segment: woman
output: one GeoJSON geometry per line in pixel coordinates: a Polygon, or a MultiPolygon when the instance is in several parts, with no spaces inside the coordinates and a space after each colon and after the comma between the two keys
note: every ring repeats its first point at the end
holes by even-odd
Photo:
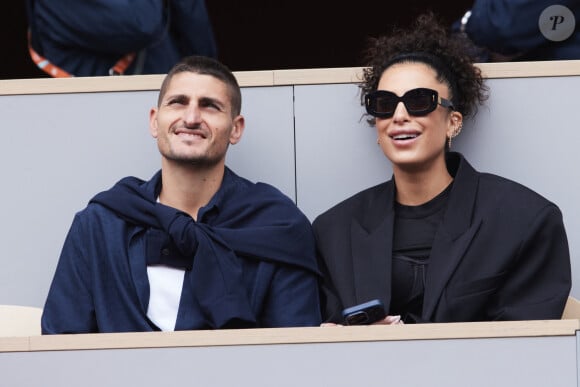
{"type": "Polygon", "coordinates": [[[367,53],[368,62],[361,87],[364,105],[376,128],[379,145],[392,165],[393,175],[391,180],[358,193],[322,214],[314,221],[320,265],[323,275],[321,297],[324,322],[343,324],[342,309],[374,299],[382,300],[388,316],[378,323],[445,322],[501,320],[560,319],[571,285],[569,250],[561,213],[557,206],[524,186],[501,177],[476,171],[461,154],[449,151],[453,138],[459,134],[464,119],[473,114],[486,97],[487,91],[478,68],[474,66],[461,42],[448,37],[446,31],[432,14],[420,16],[412,27],[372,41],[367,53]]]}

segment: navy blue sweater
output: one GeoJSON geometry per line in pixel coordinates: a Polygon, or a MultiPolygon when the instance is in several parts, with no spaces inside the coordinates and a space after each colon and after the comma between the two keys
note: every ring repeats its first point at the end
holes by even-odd
{"type": "Polygon", "coordinates": [[[96,196],[85,209],[76,215],[66,239],[44,309],[42,320],[42,333],[72,333],[150,331],[159,329],[146,317],[149,295],[147,264],[163,264],[185,268],[185,277],[175,330],[259,327],[310,326],[320,324],[320,315],[317,284],[318,278],[313,234],[309,221],[287,197],[271,186],[261,183],[254,184],[226,169],[223,184],[208,205],[200,209],[197,222],[184,213],[155,202],[162,182],[159,172],[148,182],[126,177],[111,189],[96,196]]]}

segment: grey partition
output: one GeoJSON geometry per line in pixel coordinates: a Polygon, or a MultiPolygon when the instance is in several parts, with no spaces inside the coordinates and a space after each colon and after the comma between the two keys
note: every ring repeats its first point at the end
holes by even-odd
{"type": "Polygon", "coordinates": [[[118,387],[125,386],[193,385],[198,386],[225,386],[229,385],[261,387],[306,386],[366,386],[380,384],[403,386],[423,386],[486,387],[491,386],[568,387],[577,386],[576,336],[549,336],[540,337],[478,338],[427,340],[317,343],[178,347],[174,344],[165,348],[93,349],[28,352],[0,352],[0,370],[4,385],[25,387],[48,386],[118,387]]]}
{"type": "Polygon", "coordinates": [[[280,86],[278,87],[250,87],[242,88],[243,100],[242,112],[246,119],[246,127],[241,141],[228,150],[227,163],[232,170],[253,181],[262,181],[273,185],[294,200],[296,200],[295,181],[295,173],[293,103],[293,88],[289,86],[280,86]]]}
{"type": "Polygon", "coordinates": [[[365,122],[363,115],[364,110],[360,105],[357,87],[353,84],[309,85],[295,87],[296,157],[298,204],[311,220],[324,210],[362,189],[382,182],[390,178],[392,171],[389,163],[376,143],[377,137],[376,131],[365,122]]]}
{"type": "Polygon", "coordinates": [[[159,161],[154,142],[148,132],[148,108],[156,101],[153,92],[112,93],[0,96],[0,118],[2,134],[0,142],[0,171],[3,182],[0,197],[0,242],[3,247],[0,275],[0,303],[42,306],[57,260],[61,245],[75,212],[81,209],[96,192],[106,189],[122,176],[129,174],[147,179],[158,167],[159,161]]]}
{"type": "MultiPolygon", "coordinates": [[[[64,238],[75,212],[84,207],[93,194],[110,186],[126,174],[148,179],[159,167],[159,157],[155,143],[148,133],[148,111],[156,102],[156,91],[127,91],[123,92],[71,93],[36,95],[0,95],[0,172],[3,178],[3,187],[0,199],[0,241],[4,249],[0,259],[0,303],[42,306],[64,238]]],[[[241,142],[231,148],[227,162],[234,171],[254,181],[262,181],[275,185],[292,198],[311,220],[321,212],[360,190],[388,179],[391,174],[390,166],[376,143],[376,132],[363,119],[357,87],[352,83],[316,84],[243,87],[243,112],[246,117],[246,129],[241,142]]],[[[573,295],[580,298],[576,283],[580,277],[580,226],[578,197],[580,181],[576,167],[580,162],[580,131],[576,122],[577,102],[574,93],[580,86],[580,75],[554,77],[490,78],[491,98],[473,122],[466,122],[463,132],[454,142],[453,148],[463,152],[477,169],[499,174],[525,184],[558,204],[563,212],[573,260],[573,295]]]]}
{"type": "MultiPolygon", "coordinates": [[[[577,122],[578,102],[574,92],[580,88],[580,76],[538,77],[491,79],[487,81],[491,96],[474,120],[466,122],[462,133],[453,143],[453,149],[463,153],[476,169],[498,174],[525,184],[559,205],[563,213],[572,255],[573,285],[572,294],[578,297],[580,293],[575,284],[580,280],[580,173],[577,169],[580,164],[580,127],[577,122]]],[[[390,178],[391,172],[388,161],[377,146],[375,130],[359,117],[363,114],[356,85],[317,85],[295,86],[297,178],[297,202],[312,220],[323,211],[354,193],[390,178]]]]}
{"type": "MultiPolygon", "coordinates": [[[[109,187],[127,174],[147,179],[160,168],[160,159],[155,142],[148,132],[149,109],[156,103],[157,93],[153,91],[129,92],[75,93],[36,95],[16,95],[0,96],[0,172],[3,182],[0,197],[0,244],[4,247],[0,259],[0,304],[15,304],[42,306],[57,262],[61,247],[75,212],[83,208],[94,194],[109,187]]],[[[295,200],[292,87],[264,88],[243,88],[243,108],[246,118],[246,129],[241,142],[232,148],[227,161],[235,172],[252,180],[264,181],[275,185],[295,200]]]]}

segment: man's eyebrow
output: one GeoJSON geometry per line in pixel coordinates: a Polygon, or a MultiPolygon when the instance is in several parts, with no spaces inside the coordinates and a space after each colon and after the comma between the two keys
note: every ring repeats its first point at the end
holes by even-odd
{"type": "Polygon", "coordinates": [[[183,94],[177,94],[171,95],[171,94],[166,96],[165,100],[178,101],[186,101],[190,98],[183,94]]]}
{"type": "Polygon", "coordinates": [[[218,99],[210,97],[202,97],[201,99],[200,97],[200,102],[204,104],[214,104],[219,106],[220,107],[225,107],[226,105],[227,104],[219,99],[218,99]]]}

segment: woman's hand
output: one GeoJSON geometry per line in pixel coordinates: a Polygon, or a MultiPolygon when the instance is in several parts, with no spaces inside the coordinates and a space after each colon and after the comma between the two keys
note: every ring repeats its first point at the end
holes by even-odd
{"type": "Polygon", "coordinates": [[[330,322],[324,322],[320,324],[320,327],[340,327],[344,326],[342,324],[338,324],[330,322]]]}
{"type": "Polygon", "coordinates": [[[390,315],[385,317],[385,318],[374,323],[371,325],[399,325],[404,324],[404,321],[402,320],[400,315],[392,316],[390,315]]]}
{"type": "MultiPolygon", "coordinates": [[[[405,321],[401,320],[401,315],[391,316],[390,315],[385,317],[385,318],[374,323],[371,325],[401,325],[405,323],[403,322],[405,321]]],[[[322,327],[341,327],[345,325],[329,322],[324,322],[319,325],[322,327]]]]}

